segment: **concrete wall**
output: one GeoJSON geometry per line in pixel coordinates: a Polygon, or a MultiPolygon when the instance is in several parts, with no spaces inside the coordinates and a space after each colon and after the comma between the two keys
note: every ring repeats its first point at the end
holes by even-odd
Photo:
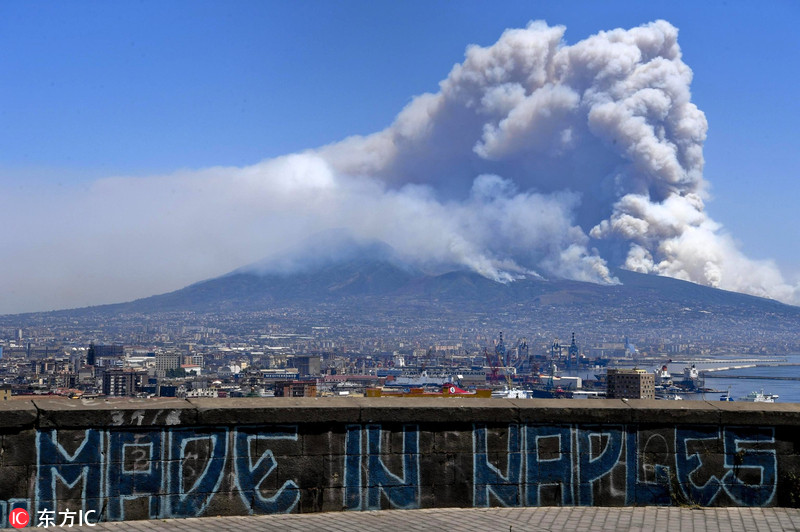
{"type": "Polygon", "coordinates": [[[8,526],[8,513],[15,507],[27,508],[33,520],[44,510],[58,514],[67,510],[91,512],[91,521],[283,512],[304,512],[457,506],[630,505],[797,506],[800,499],[800,405],[690,402],[374,398],[288,399],[37,400],[0,403],[0,526],[8,526]]]}

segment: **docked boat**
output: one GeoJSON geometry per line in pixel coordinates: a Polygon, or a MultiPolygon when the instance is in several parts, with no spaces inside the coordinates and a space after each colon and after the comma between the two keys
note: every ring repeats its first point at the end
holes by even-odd
{"type": "Polygon", "coordinates": [[[584,400],[587,399],[602,399],[606,398],[605,391],[594,391],[582,390],[572,391],[572,399],[580,399],[584,400]]]}
{"type": "Polygon", "coordinates": [[[779,396],[775,395],[769,394],[764,394],[763,389],[759,391],[754,391],[741,398],[740,397],[740,401],[746,402],[767,403],[774,403],[776,398],[779,396]]]}
{"type": "Polygon", "coordinates": [[[529,393],[531,398],[564,398],[569,399],[573,397],[573,391],[569,390],[566,390],[559,386],[549,386],[545,385],[543,386],[536,386],[532,387],[529,393]]]}
{"type": "Polygon", "coordinates": [[[719,400],[725,402],[733,402],[734,400],[732,396],[730,394],[730,387],[729,387],[727,392],[724,394],[720,396],[719,400]]]}
{"type": "Polygon", "coordinates": [[[365,397],[422,397],[431,398],[435,397],[454,398],[491,398],[491,390],[487,389],[480,389],[473,391],[465,390],[451,383],[442,386],[440,391],[430,391],[424,388],[395,389],[375,387],[369,387],[365,389],[365,397]]]}
{"type": "Polygon", "coordinates": [[[654,370],[655,386],[671,386],[673,383],[672,377],[668,370],[667,365],[664,365],[659,369],[654,370]]]}
{"type": "Polygon", "coordinates": [[[506,388],[505,389],[492,391],[491,396],[492,398],[515,399],[526,399],[531,397],[531,392],[529,391],[517,388],[506,388]]]}
{"type": "Polygon", "coordinates": [[[704,388],[704,378],[697,369],[695,364],[693,364],[684,368],[683,373],[683,380],[682,384],[688,388],[698,390],[704,388]]]}
{"type": "Polygon", "coordinates": [[[658,400],[683,400],[684,398],[676,393],[667,393],[669,394],[658,395],[657,394],[655,398],[658,400]]]}
{"type": "Polygon", "coordinates": [[[405,373],[397,376],[392,380],[387,382],[387,386],[411,387],[442,386],[455,380],[452,375],[440,372],[436,373],[429,373],[425,369],[418,373],[405,373]]]}

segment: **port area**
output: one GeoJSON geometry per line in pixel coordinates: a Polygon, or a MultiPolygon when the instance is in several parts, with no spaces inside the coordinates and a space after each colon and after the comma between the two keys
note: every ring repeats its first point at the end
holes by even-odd
{"type": "Polygon", "coordinates": [[[754,374],[736,374],[731,372],[745,369],[756,368],[800,367],[800,364],[796,363],[765,362],[763,363],[753,363],[732,365],[705,369],[701,371],[701,374],[720,378],[723,377],[727,379],[754,379],[773,380],[800,381],[800,375],[776,375],[754,374]]]}

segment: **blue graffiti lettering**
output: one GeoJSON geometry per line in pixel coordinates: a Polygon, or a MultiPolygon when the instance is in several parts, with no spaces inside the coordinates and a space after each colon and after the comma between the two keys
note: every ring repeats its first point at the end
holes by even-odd
{"type": "Polygon", "coordinates": [[[574,504],[574,494],[572,478],[571,444],[571,429],[567,427],[535,426],[525,426],[525,449],[526,474],[525,481],[526,486],[525,501],[526,506],[540,506],[541,486],[557,486],[560,490],[561,504],[565,506],[574,504]],[[540,451],[540,441],[549,438],[557,438],[559,453],[557,458],[542,458],[540,451]]]}
{"type": "Polygon", "coordinates": [[[592,506],[593,502],[593,487],[592,483],[610,473],[613,468],[618,464],[622,455],[623,431],[621,427],[617,428],[604,427],[595,429],[581,428],[577,430],[578,452],[578,482],[579,504],[592,506]],[[592,440],[602,441],[603,437],[607,441],[601,453],[595,457],[592,447],[592,440]]]}
{"type": "MultiPolygon", "coordinates": [[[[499,427],[480,423],[472,426],[472,505],[477,506],[594,505],[600,496],[630,505],[670,505],[676,497],[698,505],[727,504],[762,506],[774,505],[777,495],[778,460],[774,427],[747,427],[695,426],[642,429],[634,425],[524,425],[513,423],[499,427]]],[[[300,480],[285,476],[283,458],[282,448],[300,442],[298,425],[206,428],[123,428],[36,432],[36,471],[31,498],[0,501],[0,528],[8,527],[8,513],[15,507],[29,508],[34,515],[42,510],[58,512],[78,498],[77,508],[107,520],[125,520],[134,509],[137,517],[193,517],[203,515],[221,487],[237,491],[247,513],[295,512],[301,501],[300,480]]],[[[371,510],[383,508],[419,508],[421,504],[420,431],[416,424],[388,431],[377,424],[352,424],[332,430],[340,446],[344,436],[344,457],[336,457],[343,466],[342,503],[346,510],[371,510]]],[[[322,488],[335,488],[338,475],[331,471],[331,482],[322,488]]],[[[433,467],[452,467],[437,458],[433,467]]],[[[302,448],[288,454],[302,457],[302,448]]]]}
{"type": "Polygon", "coordinates": [[[58,442],[57,430],[36,432],[37,462],[36,511],[46,510],[55,511],[57,507],[58,495],[57,489],[58,483],[72,489],[81,483],[81,499],[83,503],[83,511],[92,510],[99,514],[102,508],[103,494],[103,479],[104,455],[102,451],[102,432],[88,428],[84,433],[84,438],[75,452],[71,454],[58,442]]]}
{"type": "Polygon", "coordinates": [[[163,454],[162,443],[164,436],[161,431],[133,432],[113,431],[109,433],[107,481],[108,491],[108,520],[125,520],[124,501],[145,497],[148,499],[149,514],[152,519],[160,515],[160,499],[157,494],[162,492],[163,473],[162,468],[163,454]]]}
{"type": "Polygon", "coordinates": [[[16,498],[12,498],[7,501],[0,501],[0,528],[6,528],[9,524],[10,512],[15,509],[20,508],[30,511],[30,502],[28,499],[16,498]]]}
{"type": "Polygon", "coordinates": [[[678,483],[683,494],[692,502],[701,506],[708,506],[715,500],[721,489],[721,482],[715,475],[711,475],[705,483],[699,486],[696,482],[694,474],[703,467],[703,459],[699,452],[689,453],[689,442],[716,441],[720,440],[720,432],[718,428],[708,428],[704,429],[676,429],[676,441],[675,445],[676,453],[676,472],[678,479],[678,483]]]}
{"type": "Polygon", "coordinates": [[[242,499],[249,509],[250,513],[287,513],[292,511],[298,503],[300,498],[300,492],[296,483],[292,480],[287,480],[271,497],[265,497],[261,490],[261,485],[278,466],[272,450],[268,449],[261,453],[257,460],[253,463],[251,451],[252,443],[260,441],[289,440],[297,441],[297,426],[276,427],[274,431],[253,434],[241,429],[235,430],[234,460],[236,484],[242,499]]]}
{"type": "Polygon", "coordinates": [[[402,477],[394,474],[386,467],[381,456],[381,437],[382,431],[380,425],[367,425],[367,491],[368,509],[380,509],[381,492],[385,495],[393,508],[404,509],[419,508],[420,502],[419,431],[417,425],[407,425],[403,427],[403,448],[402,452],[403,468],[402,477]]]}
{"type": "Polygon", "coordinates": [[[473,430],[473,505],[477,507],[486,507],[490,505],[490,495],[494,496],[502,506],[518,506],[522,503],[521,499],[522,457],[519,426],[515,424],[508,424],[507,461],[506,473],[504,474],[494,465],[490,461],[488,455],[487,426],[483,425],[476,425],[473,430]]]}
{"type": "Polygon", "coordinates": [[[361,495],[362,489],[361,463],[362,459],[362,438],[360,425],[349,425],[346,427],[345,448],[344,481],[344,507],[348,510],[362,510],[362,499],[361,495]]]}
{"type": "Polygon", "coordinates": [[[777,482],[777,461],[775,449],[747,448],[748,445],[769,443],[775,444],[774,428],[724,428],[725,466],[729,470],[723,478],[723,485],[726,492],[737,504],[752,506],[764,506],[771,503],[776,492],[777,482]],[[740,480],[737,473],[742,470],[756,470],[760,478],[758,484],[749,484],[740,480]]]}
{"type": "Polygon", "coordinates": [[[420,507],[419,428],[415,425],[403,426],[402,475],[393,474],[385,464],[381,455],[382,451],[381,441],[383,433],[380,425],[367,425],[367,447],[365,456],[362,441],[362,426],[349,424],[346,428],[345,449],[344,486],[343,503],[347,510],[364,510],[363,499],[366,494],[367,509],[381,509],[381,495],[385,496],[392,508],[412,509],[420,507]],[[362,471],[366,474],[366,488],[363,488],[362,471]]]}
{"type": "Polygon", "coordinates": [[[654,482],[642,481],[638,475],[643,468],[640,458],[641,454],[646,448],[642,449],[638,444],[639,433],[634,427],[628,427],[626,447],[626,472],[627,476],[626,483],[626,505],[667,505],[671,504],[670,473],[670,467],[659,464],[654,465],[654,482]]]}
{"type": "Polygon", "coordinates": [[[176,429],[170,432],[169,459],[167,470],[167,490],[165,515],[169,517],[194,517],[202,514],[213,496],[218,490],[222,480],[227,454],[228,429],[220,430],[199,435],[193,430],[176,429]],[[204,468],[200,471],[192,471],[192,476],[197,478],[187,490],[184,485],[185,466],[184,462],[188,457],[185,449],[190,442],[207,441],[210,448],[204,468]]]}

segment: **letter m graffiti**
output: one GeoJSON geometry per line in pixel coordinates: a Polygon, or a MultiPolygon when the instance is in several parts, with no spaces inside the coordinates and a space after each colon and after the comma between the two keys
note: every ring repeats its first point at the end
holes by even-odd
{"type": "Polygon", "coordinates": [[[82,440],[74,452],[70,452],[59,442],[57,431],[38,431],[36,435],[37,460],[36,507],[38,512],[44,510],[57,511],[57,505],[59,498],[59,486],[73,494],[68,497],[73,500],[77,489],[79,490],[83,511],[94,510],[99,516],[102,506],[104,460],[102,450],[103,433],[93,429],[86,429],[82,440]]]}

